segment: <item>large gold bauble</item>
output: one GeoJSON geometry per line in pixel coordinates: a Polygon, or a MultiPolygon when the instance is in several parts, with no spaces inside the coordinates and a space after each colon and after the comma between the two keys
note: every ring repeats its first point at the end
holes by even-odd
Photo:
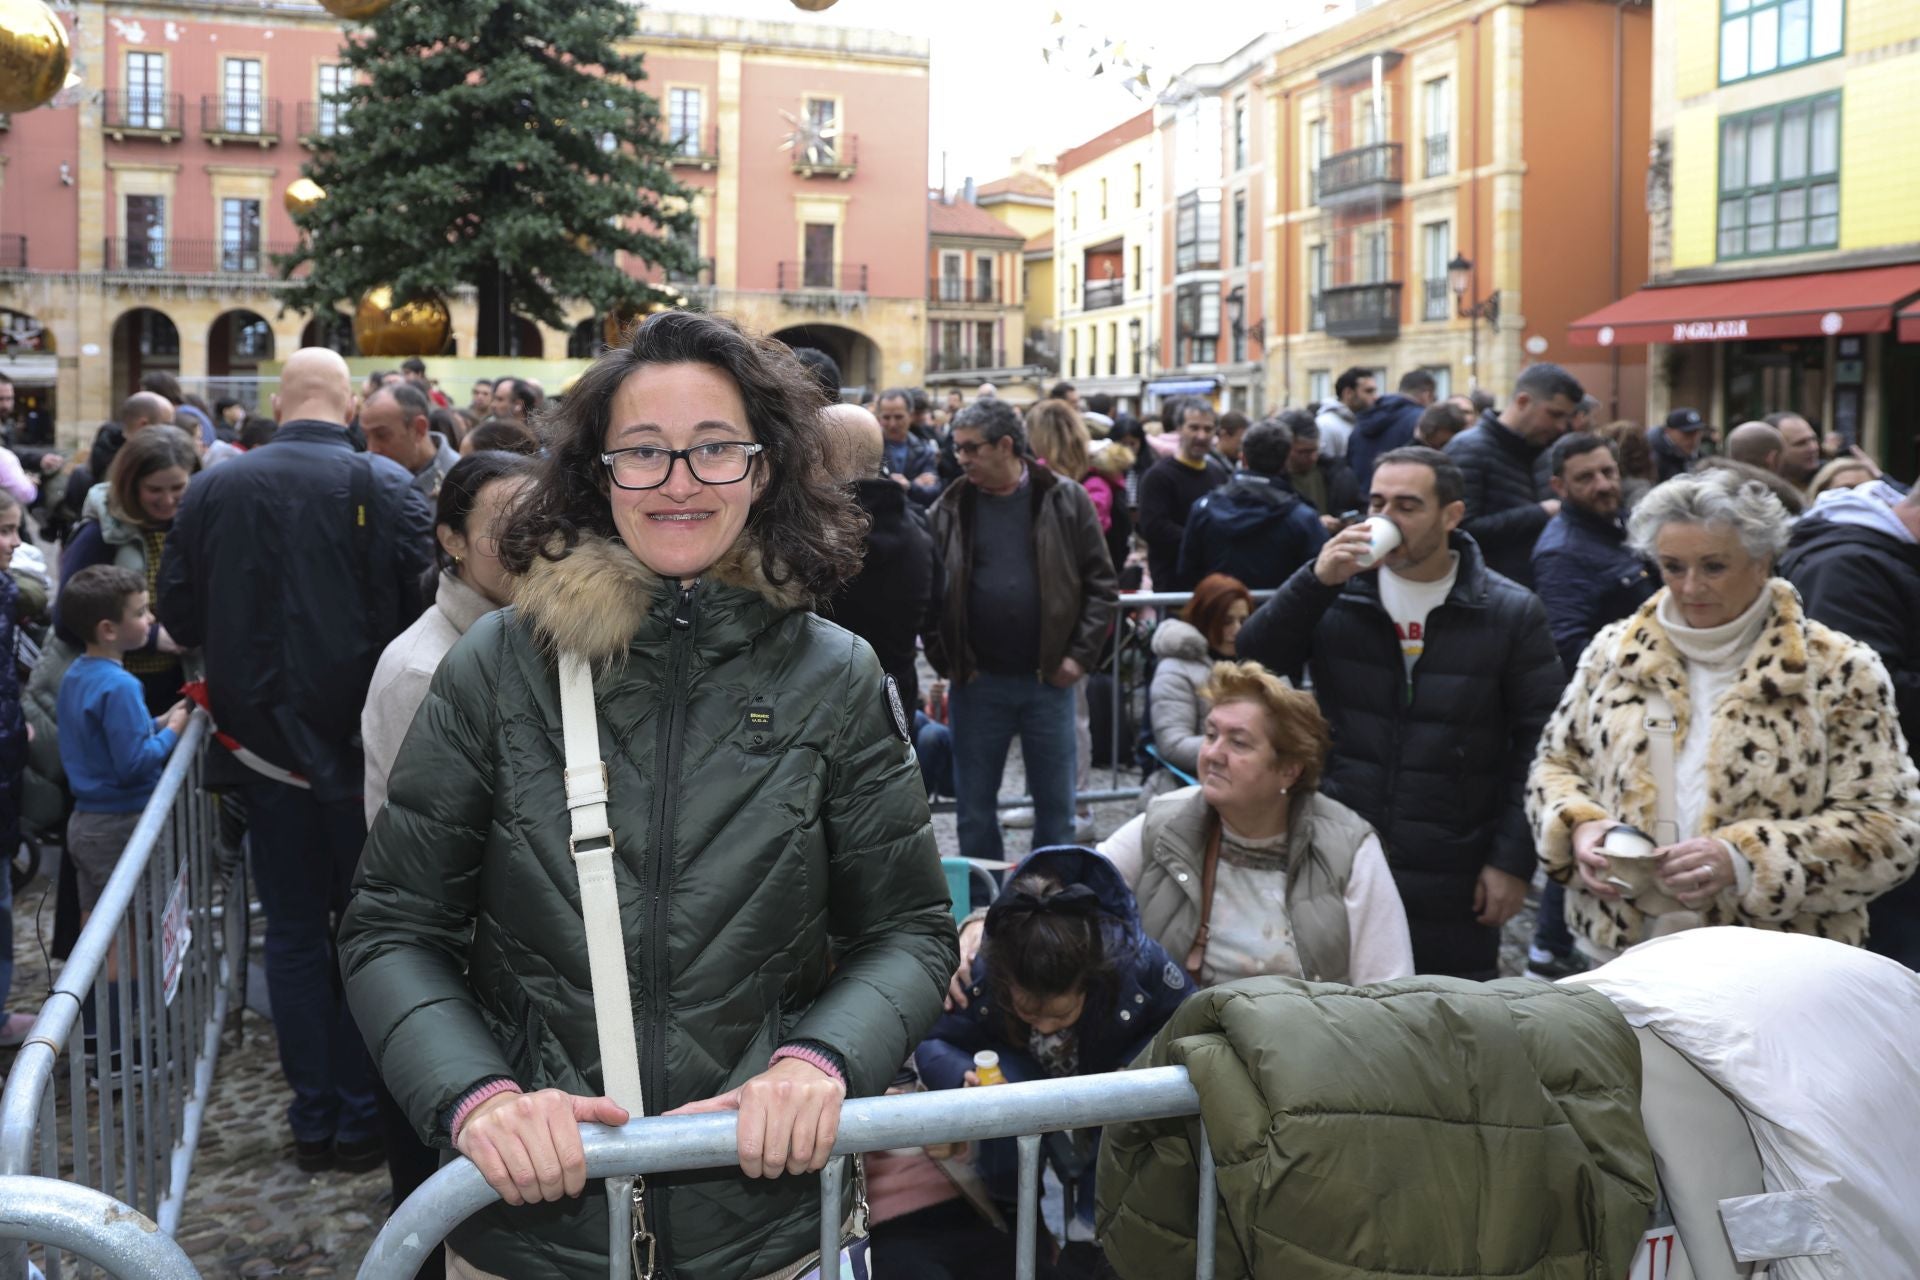
{"type": "Polygon", "coordinates": [[[348,21],[366,21],[376,16],[390,6],[393,0],[320,0],[322,7],[335,16],[348,21]]]}
{"type": "Polygon", "coordinates": [[[297,179],[286,188],[284,195],[284,204],[289,214],[298,217],[309,212],[327,198],[327,192],[310,178],[304,176],[297,179]]]}
{"type": "Polygon", "coordinates": [[[378,285],[362,298],[353,316],[353,334],[360,354],[367,356],[427,356],[439,354],[445,348],[451,319],[445,306],[439,299],[421,299],[394,308],[391,287],[378,285]]]}
{"type": "Polygon", "coordinates": [[[0,112],[27,112],[50,101],[66,85],[71,57],[65,25],[43,0],[0,0],[0,112]]]}
{"type": "Polygon", "coordinates": [[[805,11],[818,12],[832,7],[836,0],[792,0],[794,6],[805,11]]]}

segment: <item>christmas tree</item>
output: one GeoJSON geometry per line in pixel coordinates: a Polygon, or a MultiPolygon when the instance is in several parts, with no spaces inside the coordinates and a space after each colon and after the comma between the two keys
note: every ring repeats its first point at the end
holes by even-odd
{"type": "Polygon", "coordinates": [[[642,91],[642,57],[619,48],[637,29],[629,0],[399,0],[344,42],[354,84],[321,114],[338,113],[338,129],[309,139],[314,151],[304,171],[327,195],[294,219],[305,235],[302,250],[279,263],[288,276],[303,262],[312,266],[286,294],[286,305],[309,314],[351,308],[368,289],[390,284],[396,304],[472,286],[479,292],[478,356],[504,354],[516,315],[561,328],[565,300],[587,300],[599,314],[619,315],[669,297],[616,266],[615,250],[643,263],[693,271],[684,189],[672,177],[658,103],[642,91]]]}

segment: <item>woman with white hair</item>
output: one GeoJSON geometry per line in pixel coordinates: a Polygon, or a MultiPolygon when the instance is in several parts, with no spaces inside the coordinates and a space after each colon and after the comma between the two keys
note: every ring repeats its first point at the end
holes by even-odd
{"type": "Polygon", "coordinates": [[[1542,736],[1530,778],[1526,805],[1548,875],[1568,886],[1566,916],[1582,952],[1602,961],[1646,938],[1699,924],[1738,924],[1864,942],[1869,902],[1908,878],[1920,856],[1920,790],[1898,721],[1888,672],[1872,649],[1807,617],[1792,585],[1771,575],[1789,537],[1790,517],[1767,487],[1726,471],[1679,476],[1648,493],[1629,520],[1632,545],[1657,562],[1665,587],[1635,614],[1597,634],[1542,736]]]}

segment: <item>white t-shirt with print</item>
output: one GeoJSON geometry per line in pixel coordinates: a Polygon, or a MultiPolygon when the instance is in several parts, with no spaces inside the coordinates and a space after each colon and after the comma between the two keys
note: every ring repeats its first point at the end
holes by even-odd
{"type": "Polygon", "coordinates": [[[1450,567],[1444,578],[1431,582],[1419,582],[1402,577],[1383,564],[1379,571],[1379,590],[1382,604],[1394,624],[1400,643],[1407,676],[1410,681],[1416,664],[1424,651],[1427,620],[1432,610],[1444,602],[1456,583],[1459,566],[1458,552],[1452,554],[1450,567]]]}

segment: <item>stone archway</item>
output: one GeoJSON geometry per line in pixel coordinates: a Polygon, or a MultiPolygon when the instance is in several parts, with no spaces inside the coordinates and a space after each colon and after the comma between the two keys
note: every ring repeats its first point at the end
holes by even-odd
{"type": "Polygon", "coordinates": [[[544,341],[539,325],[524,316],[514,315],[506,356],[537,359],[544,358],[544,341]]]}
{"type": "Polygon", "coordinates": [[[580,321],[569,330],[566,354],[569,359],[594,359],[604,344],[603,325],[598,318],[590,317],[580,321]]]}
{"type": "Polygon", "coordinates": [[[178,376],[180,370],[180,334],[172,319],[162,311],[149,307],[138,307],[125,312],[115,321],[112,332],[112,408],[117,410],[118,405],[139,388],[142,376],[158,369],[178,376]]]}
{"type": "Polygon", "coordinates": [[[231,310],[218,315],[209,327],[207,342],[207,375],[204,396],[211,404],[229,398],[239,401],[250,413],[260,411],[265,399],[261,393],[259,366],[275,358],[276,345],[272,327],[264,317],[250,310],[231,310]]]}
{"type": "Polygon", "coordinates": [[[358,354],[353,337],[351,320],[345,315],[336,312],[310,318],[302,329],[299,338],[300,347],[322,347],[330,349],[347,358],[352,358],[358,354]]]}
{"type": "Polygon", "coordinates": [[[879,393],[883,379],[882,353],[877,343],[859,331],[839,325],[810,323],[786,327],[770,335],[793,348],[809,347],[825,352],[840,366],[843,391],[856,401],[879,393]]]}

